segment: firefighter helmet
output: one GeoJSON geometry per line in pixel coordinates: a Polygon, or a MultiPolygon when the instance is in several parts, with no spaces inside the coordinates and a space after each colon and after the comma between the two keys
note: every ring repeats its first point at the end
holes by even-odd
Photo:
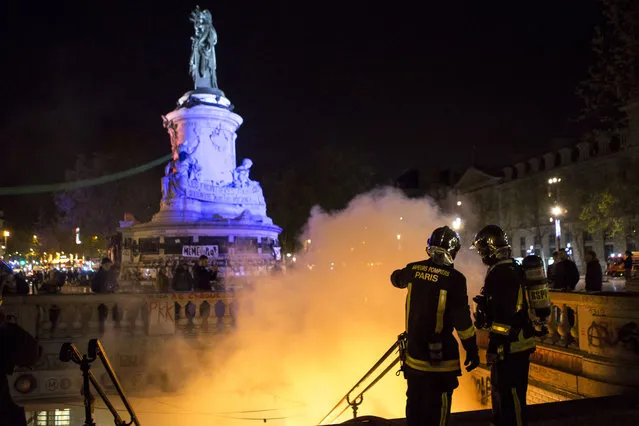
{"type": "Polygon", "coordinates": [[[456,232],[447,226],[443,226],[434,230],[431,236],[428,240],[427,253],[435,262],[445,265],[452,265],[457,254],[461,247],[461,244],[459,236],[456,232]]]}
{"type": "Polygon", "coordinates": [[[475,236],[472,248],[477,250],[484,264],[489,265],[495,264],[498,260],[510,257],[511,251],[511,247],[506,233],[498,225],[488,225],[479,231],[475,236]]]}

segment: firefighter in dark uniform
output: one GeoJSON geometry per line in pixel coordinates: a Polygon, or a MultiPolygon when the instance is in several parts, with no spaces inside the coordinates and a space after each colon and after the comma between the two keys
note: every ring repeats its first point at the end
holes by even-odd
{"type": "Polygon", "coordinates": [[[484,285],[479,296],[474,299],[477,304],[477,311],[475,315],[475,327],[489,329],[489,344],[487,352],[487,361],[491,366],[491,394],[494,426],[521,426],[527,424],[526,413],[526,395],[528,383],[529,361],[530,354],[535,350],[535,329],[528,313],[528,303],[524,286],[524,271],[511,256],[511,249],[506,233],[496,225],[485,226],[476,236],[473,244],[484,264],[489,266],[484,285]]]}
{"type": "Polygon", "coordinates": [[[453,261],[461,246],[458,234],[447,226],[435,229],[428,241],[427,251],[429,259],[409,264],[403,269],[394,271],[391,276],[392,285],[399,288],[407,288],[406,307],[406,330],[402,353],[403,369],[407,384],[407,399],[406,414],[408,426],[446,425],[450,412],[453,391],[459,385],[457,377],[461,375],[460,355],[457,341],[453,335],[455,329],[466,351],[465,370],[470,371],[479,365],[479,357],[474,329],[469,310],[465,275],[454,269],[453,261]]]}

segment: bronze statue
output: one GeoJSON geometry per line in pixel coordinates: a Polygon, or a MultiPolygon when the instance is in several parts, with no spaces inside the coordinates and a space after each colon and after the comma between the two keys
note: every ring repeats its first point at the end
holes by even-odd
{"type": "Polygon", "coordinates": [[[215,46],[217,42],[217,34],[213,26],[211,13],[207,10],[200,10],[198,5],[191,15],[190,21],[194,23],[195,36],[191,37],[192,43],[192,52],[190,60],[190,72],[193,78],[196,89],[201,88],[207,88],[218,89],[216,73],[216,63],[215,46]]]}

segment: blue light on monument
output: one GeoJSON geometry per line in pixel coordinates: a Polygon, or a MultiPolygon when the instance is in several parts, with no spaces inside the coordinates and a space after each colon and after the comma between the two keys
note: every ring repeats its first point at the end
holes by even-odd
{"type": "Polygon", "coordinates": [[[180,97],[174,110],[163,116],[163,124],[169,134],[172,158],[165,168],[165,175],[161,180],[162,196],[160,210],[149,223],[138,224],[131,220],[121,222],[121,232],[125,243],[122,252],[122,264],[157,260],[161,258],[198,257],[202,254],[215,258],[224,259],[240,255],[247,251],[264,261],[276,261],[280,258],[278,236],[281,231],[267,215],[265,198],[260,184],[249,177],[253,161],[245,157],[239,164],[236,157],[236,132],[242,123],[242,117],[232,111],[232,103],[217,86],[215,46],[217,39],[210,12],[197,8],[191,15],[195,34],[192,40],[190,67],[195,88],[180,97]]]}

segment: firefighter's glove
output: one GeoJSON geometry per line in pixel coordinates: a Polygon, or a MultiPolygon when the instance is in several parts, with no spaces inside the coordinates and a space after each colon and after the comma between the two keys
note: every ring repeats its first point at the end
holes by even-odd
{"type": "Polygon", "coordinates": [[[466,371],[469,372],[473,370],[479,366],[480,360],[479,355],[477,351],[473,352],[468,352],[465,359],[464,366],[466,367],[466,371]]]}

